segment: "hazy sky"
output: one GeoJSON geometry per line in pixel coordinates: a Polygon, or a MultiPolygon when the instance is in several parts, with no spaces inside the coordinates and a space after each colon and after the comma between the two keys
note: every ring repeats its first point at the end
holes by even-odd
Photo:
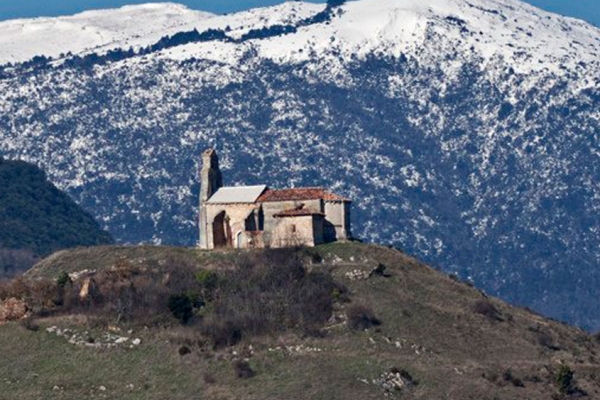
{"type": "MultiPolygon", "coordinates": [[[[0,0],[0,20],[25,17],[48,16],[71,14],[93,8],[110,8],[128,4],[135,4],[153,2],[161,2],[150,0],[20,0],[0,0]]],[[[542,8],[555,12],[584,19],[600,27],[600,0],[525,0],[528,2],[542,8]]],[[[225,13],[255,7],[276,4],[282,2],[277,0],[173,0],[177,2],[185,4],[190,8],[217,13],[225,13]]]]}

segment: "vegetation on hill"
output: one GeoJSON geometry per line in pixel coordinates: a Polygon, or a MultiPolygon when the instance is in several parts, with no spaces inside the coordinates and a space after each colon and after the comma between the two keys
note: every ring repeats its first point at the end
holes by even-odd
{"type": "Polygon", "coordinates": [[[0,287],[0,299],[24,299],[32,313],[24,321],[0,324],[0,344],[5,362],[0,365],[0,391],[10,398],[63,398],[184,399],[193,398],[230,399],[350,399],[379,399],[383,397],[409,399],[565,399],[577,396],[597,397],[600,389],[599,343],[584,332],[490,298],[473,287],[426,266],[396,250],[379,246],[334,243],[311,249],[212,252],[168,247],[101,247],[62,251],[43,261],[23,277],[0,287]]]}
{"type": "Polygon", "coordinates": [[[47,180],[44,172],[35,166],[21,161],[9,161],[0,159],[0,276],[15,270],[31,267],[36,257],[48,255],[56,250],[78,246],[87,246],[112,243],[111,235],[101,229],[91,216],[84,211],[67,196],[47,180]]]}

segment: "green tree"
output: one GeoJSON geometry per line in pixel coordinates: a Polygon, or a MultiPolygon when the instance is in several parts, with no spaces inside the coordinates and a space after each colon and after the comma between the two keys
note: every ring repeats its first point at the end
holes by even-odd
{"type": "Polygon", "coordinates": [[[574,373],[569,366],[563,363],[560,368],[556,377],[556,383],[560,392],[564,394],[571,393],[573,389],[574,373]]]}

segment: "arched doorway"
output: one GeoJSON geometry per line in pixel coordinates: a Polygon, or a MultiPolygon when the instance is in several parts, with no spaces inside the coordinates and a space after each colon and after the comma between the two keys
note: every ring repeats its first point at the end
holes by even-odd
{"type": "Polygon", "coordinates": [[[225,211],[223,211],[217,215],[213,221],[212,225],[213,231],[213,240],[214,248],[233,247],[232,240],[230,221],[225,211]]]}
{"type": "Polygon", "coordinates": [[[243,247],[243,234],[241,231],[237,233],[236,238],[236,248],[238,249],[242,249],[243,247]]]}

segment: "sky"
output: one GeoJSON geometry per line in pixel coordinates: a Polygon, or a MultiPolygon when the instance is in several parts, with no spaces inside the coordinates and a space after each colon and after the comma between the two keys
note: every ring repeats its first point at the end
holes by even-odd
{"type": "MultiPolygon", "coordinates": [[[[0,0],[0,20],[19,18],[25,18],[41,16],[69,15],[89,9],[112,8],[128,4],[136,4],[162,1],[146,0],[20,0],[0,0]]],[[[583,19],[600,27],[600,0],[524,0],[538,7],[554,12],[583,19]]],[[[170,0],[173,2],[182,3],[193,9],[218,13],[227,13],[255,7],[271,5],[282,2],[282,0],[170,0]]],[[[318,0],[311,0],[318,3],[318,0]]]]}

